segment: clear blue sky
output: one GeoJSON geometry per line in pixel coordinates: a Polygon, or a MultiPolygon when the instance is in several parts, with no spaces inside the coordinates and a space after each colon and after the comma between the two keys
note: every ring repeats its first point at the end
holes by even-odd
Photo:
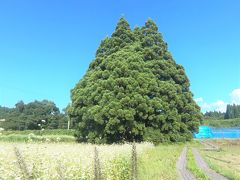
{"type": "Polygon", "coordinates": [[[238,97],[240,85],[240,0],[234,0],[161,0],[133,0],[129,1],[95,0],[82,1],[78,0],[43,0],[39,1],[27,0],[0,1],[0,105],[4,106],[13,107],[17,101],[22,100],[26,103],[35,100],[48,99],[54,101],[62,110],[70,101],[70,91],[83,76],[94,57],[96,50],[102,38],[111,35],[119,18],[123,15],[133,27],[137,25],[142,26],[149,17],[155,21],[177,63],[182,64],[185,68],[191,82],[191,89],[203,109],[218,108],[217,103],[231,103],[234,97],[230,95],[235,90],[238,97]]]}

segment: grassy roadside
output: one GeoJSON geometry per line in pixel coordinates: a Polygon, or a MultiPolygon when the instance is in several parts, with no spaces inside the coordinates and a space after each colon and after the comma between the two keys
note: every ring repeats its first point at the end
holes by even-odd
{"type": "Polygon", "coordinates": [[[176,163],[179,157],[184,146],[184,144],[161,144],[152,149],[147,151],[142,154],[139,158],[139,179],[142,180],[155,180],[164,179],[173,180],[178,179],[178,177],[176,169],[176,163]]]}
{"type": "Polygon", "coordinates": [[[209,180],[208,176],[204,174],[202,170],[200,169],[196,163],[192,150],[192,148],[189,148],[187,154],[187,169],[192,172],[193,175],[198,179],[205,180],[209,180]]]}

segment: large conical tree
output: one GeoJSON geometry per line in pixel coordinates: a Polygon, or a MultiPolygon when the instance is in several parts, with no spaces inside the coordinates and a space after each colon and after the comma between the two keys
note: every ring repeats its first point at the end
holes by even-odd
{"type": "Polygon", "coordinates": [[[167,49],[167,45],[163,40],[157,26],[152,20],[148,20],[142,28],[137,27],[133,30],[131,30],[127,21],[123,18],[121,18],[112,36],[103,40],[100,45],[97,51],[96,56],[85,75],[71,92],[71,97],[72,103],[68,110],[70,117],[76,124],[77,129],[76,136],[78,141],[83,142],[106,143],[129,141],[141,141],[146,140],[155,142],[172,141],[183,141],[191,139],[193,131],[197,129],[201,116],[200,109],[193,100],[193,96],[189,89],[190,84],[183,67],[175,62],[167,49]]]}

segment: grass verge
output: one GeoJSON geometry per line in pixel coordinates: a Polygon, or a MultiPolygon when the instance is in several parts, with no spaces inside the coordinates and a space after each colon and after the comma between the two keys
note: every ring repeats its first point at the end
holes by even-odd
{"type": "Polygon", "coordinates": [[[189,148],[187,154],[187,169],[192,172],[193,175],[198,179],[205,180],[209,180],[208,176],[204,174],[202,170],[200,169],[196,163],[192,150],[192,148],[189,148]]]}
{"type": "Polygon", "coordinates": [[[154,148],[147,151],[142,154],[139,158],[139,179],[142,180],[155,180],[164,179],[173,180],[178,179],[178,177],[176,169],[176,163],[179,157],[184,146],[184,144],[170,144],[166,145],[160,144],[154,148]]]}

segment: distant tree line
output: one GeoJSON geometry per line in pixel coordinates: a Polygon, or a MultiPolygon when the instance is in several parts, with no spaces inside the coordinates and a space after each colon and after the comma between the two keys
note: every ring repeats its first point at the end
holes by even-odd
{"type": "Polygon", "coordinates": [[[206,112],[204,115],[205,118],[208,119],[224,119],[225,113],[224,112],[216,111],[208,111],[210,112],[206,112]]]}
{"type": "Polygon", "coordinates": [[[229,119],[240,118],[240,105],[233,104],[233,105],[228,104],[226,110],[226,112],[214,111],[210,111],[205,113],[204,116],[207,119],[229,119]]]}
{"type": "Polygon", "coordinates": [[[7,130],[31,130],[44,129],[48,129],[67,128],[68,119],[65,113],[61,113],[58,107],[53,102],[46,100],[42,100],[44,101],[36,101],[26,104],[25,105],[23,101],[19,101],[15,106],[15,108],[0,107],[0,120],[1,118],[0,127],[1,127],[7,130]]]}
{"type": "Polygon", "coordinates": [[[227,105],[226,113],[225,114],[224,118],[227,119],[240,118],[240,105],[236,105],[234,104],[232,105],[227,105]]]}

